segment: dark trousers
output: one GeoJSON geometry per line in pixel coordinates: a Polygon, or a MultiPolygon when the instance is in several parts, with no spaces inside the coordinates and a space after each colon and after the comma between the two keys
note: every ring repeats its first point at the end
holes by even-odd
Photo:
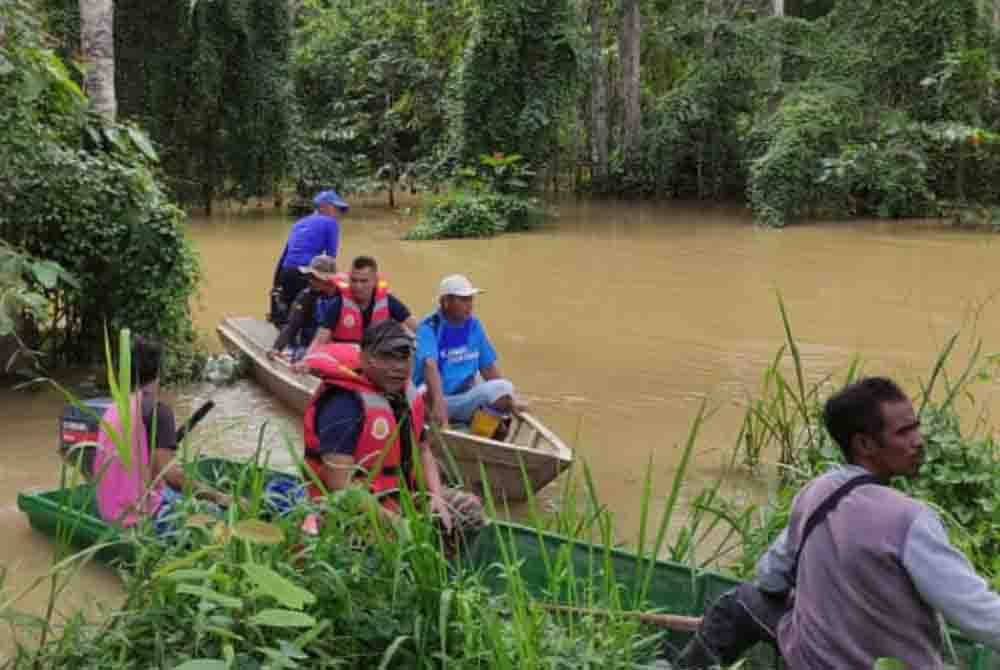
{"type": "Polygon", "coordinates": [[[790,599],[765,594],[750,583],[743,583],[720,596],[705,613],[700,626],[694,637],[675,660],[674,667],[685,670],[699,670],[732,664],[752,647],[761,641],[776,644],[776,631],[779,620],[789,609],[790,599]]]}
{"type": "Polygon", "coordinates": [[[279,327],[287,322],[291,305],[302,290],[308,287],[308,276],[301,273],[297,267],[280,268],[277,277],[277,285],[271,296],[271,311],[268,319],[279,327]]]}

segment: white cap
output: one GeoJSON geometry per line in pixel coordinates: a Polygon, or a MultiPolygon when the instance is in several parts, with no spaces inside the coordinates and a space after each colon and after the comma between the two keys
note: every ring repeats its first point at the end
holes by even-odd
{"type": "Polygon", "coordinates": [[[484,291],[473,286],[467,277],[457,274],[445,277],[441,282],[439,288],[438,296],[441,297],[452,295],[465,297],[475,295],[484,291]]]}

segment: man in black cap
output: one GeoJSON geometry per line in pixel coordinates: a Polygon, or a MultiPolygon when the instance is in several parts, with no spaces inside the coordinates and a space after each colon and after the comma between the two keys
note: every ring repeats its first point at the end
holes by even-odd
{"type": "Polygon", "coordinates": [[[424,424],[424,399],[409,381],[414,349],[414,337],[402,324],[390,319],[366,328],[361,344],[360,360],[355,364],[346,357],[357,352],[347,344],[340,359],[323,352],[311,354],[304,361],[323,382],[306,411],[304,419],[305,461],[323,487],[314,486],[310,493],[315,497],[359,483],[367,483],[370,491],[378,497],[387,515],[392,516],[399,512],[398,491],[403,485],[415,491],[421,488],[416,476],[420,473],[431,511],[438,516],[445,531],[461,531],[480,527],[483,522],[482,506],[477,496],[442,486],[437,463],[430,448],[424,424]]]}

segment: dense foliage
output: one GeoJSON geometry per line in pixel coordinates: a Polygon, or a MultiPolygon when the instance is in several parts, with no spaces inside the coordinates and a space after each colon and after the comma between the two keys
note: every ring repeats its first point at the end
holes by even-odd
{"type": "MultiPolygon", "coordinates": [[[[174,195],[185,201],[211,207],[213,199],[227,197],[243,198],[271,193],[287,173],[290,130],[294,111],[289,65],[292,36],[291,4],[285,0],[163,1],[128,0],[115,2],[116,85],[120,117],[140,123],[161,149],[162,165],[174,195]]],[[[79,40],[77,0],[48,0],[51,29],[60,39],[64,56],[75,51],[79,40]]]]}
{"type": "MultiPolygon", "coordinates": [[[[405,495],[403,517],[393,524],[375,521],[374,497],[358,488],[338,492],[317,503],[299,503],[286,516],[274,518],[262,487],[265,472],[252,462],[214,485],[244,494],[245,507],[230,509],[224,518],[204,513],[192,497],[185,500],[173,535],[166,542],[145,525],[125,540],[134,549],[135,563],[123,576],[126,597],[120,607],[101,621],[87,621],[77,614],[62,625],[32,617],[18,617],[20,631],[43,631],[41,646],[25,641],[8,667],[23,668],[224,670],[253,670],[291,668],[469,668],[632,668],[655,653],[658,636],[644,636],[635,620],[585,617],[569,625],[528,596],[511,557],[496,557],[507,588],[498,593],[488,587],[481,570],[445,558],[434,522],[405,495]],[[316,512],[323,515],[316,534],[302,531],[302,520],[316,512]]],[[[0,611],[3,618],[17,618],[12,611],[0,611]]]]}
{"type": "Polygon", "coordinates": [[[130,327],[136,331],[160,336],[171,344],[170,374],[184,374],[191,367],[194,336],[188,303],[196,288],[198,262],[183,232],[184,214],[166,198],[159,184],[155,167],[156,155],[146,135],[130,124],[108,124],[90,114],[83,96],[63,62],[43,45],[39,21],[26,3],[16,2],[0,6],[0,22],[6,33],[0,40],[0,84],[7,93],[0,102],[0,189],[4,203],[0,211],[0,239],[40,261],[57,264],[76,278],[70,283],[65,275],[33,270],[21,274],[28,291],[46,296],[51,306],[43,316],[34,308],[25,329],[30,345],[77,364],[102,353],[104,328],[130,327]]]}
{"type": "Polygon", "coordinates": [[[568,0],[483,0],[479,16],[457,74],[454,93],[454,108],[451,114],[453,150],[459,162],[469,162],[481,154],[498,148],[525,156],[532,163],[543,163],[554,148],[562,109],[570,99],[577,70],[572,8],[568,0]]]}

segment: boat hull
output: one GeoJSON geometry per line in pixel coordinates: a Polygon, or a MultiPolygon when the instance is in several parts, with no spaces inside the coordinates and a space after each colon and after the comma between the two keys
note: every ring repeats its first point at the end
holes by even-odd
{"type": "MultiPolygon", "coordinates": [[[[506,441],[487,439],[455,429],[432,432],[431,445],[444,469],[467,490],[481,494],[487,486],[498,500],[522,501],[556,479],[572,462],[572,451],[534,416],[524,413],[514,417],[506,441]]],[[[248,317],[231,317],[223,320],[218,327],[219,336],[227,349],[245,356],[250,362],[254,379],[292,410],[302,414],[319,383],[314,376],[294,373],[286,363],[269,359],[265,353],[278,334],[273,325],[261,320],[248,317]]]]}

